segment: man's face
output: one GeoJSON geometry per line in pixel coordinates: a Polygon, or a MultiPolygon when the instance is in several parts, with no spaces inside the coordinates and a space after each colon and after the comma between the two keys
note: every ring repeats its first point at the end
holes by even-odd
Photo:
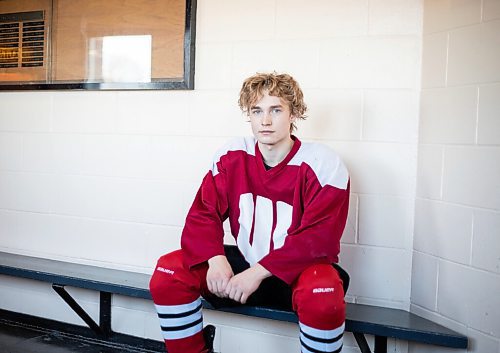
{"type": "Polygon", "coordinates": [[[260,144],[273,146],[276,145],[284,144],[290,140],[290,127],[295,118],[292,115],[287,103],[277,96],[270,96],[266,91],[262,98],[249,108],[249,113],[253,134],[260,144]]]}

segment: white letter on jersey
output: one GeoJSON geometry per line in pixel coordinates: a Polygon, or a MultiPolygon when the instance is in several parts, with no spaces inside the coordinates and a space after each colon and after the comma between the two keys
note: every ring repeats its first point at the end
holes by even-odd
{"type": "MultiPolygon", "coordinates": [[[[248,193],[240,196],[239,206],[240,210],[239,222],[240,226],[237,242],[238,247],[248,262],[253,265],[269,253],[270,249],[273,220],[273,204],[271,200],[257,195],[255,207],[252,194],[248,193]],[[253,241],[250,245],[250,236],[252,228],[254,222],[253,241]]],[[[275,230],[273,234],[274,250],[283,246],[287,235],[287,231],[291,224],[292,212],[292,206],[282,202],[277,202],[276,206],[277,212],[277,217],[275,230]]]]}

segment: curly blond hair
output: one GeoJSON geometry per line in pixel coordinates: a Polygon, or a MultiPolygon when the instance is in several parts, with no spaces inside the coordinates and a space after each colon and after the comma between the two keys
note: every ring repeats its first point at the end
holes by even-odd
{"type": "MultiPolygon", "coordinates": [[[[299,86],[298,82],[294,78],[288,74],[278,74],[275,72],[271,73],[258,73],[246,79],[243,83],[240,93],[238,103],[241,110],[248,115],[251,108],[257,101],[261,99],[266,92],[272,96],[276,96],[282,99],[287,103],[292,115],[297,119],[306,119],[305,114],[307,107],[303,99],[303,93],[299,86]]],[[[293,122],[290,127],[290,132],[292,132],[297,128],[293,122]]]]}

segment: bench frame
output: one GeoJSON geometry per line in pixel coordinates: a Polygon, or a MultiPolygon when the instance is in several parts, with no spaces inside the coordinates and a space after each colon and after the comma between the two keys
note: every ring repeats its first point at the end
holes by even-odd
{"type": "MultiPolygon", "coordinates": [[[[148,284],[150,275],[146,274],[46,259],[0,252],[0,274],[36,280],[51,283],[54,290],[100,339],[109,340],[114,333],[111,326],[111,310],[113,294],[151,300],[148,284]],[[99,323],[95,322],[76,301],[65,288],[66,286],[92,290],[100,292],[99,315],[99,323]]],[[[433,322],[403,310],[379,307],[367,305],[347,303],[345,330],[352,333],[362,353],[372,353],[364,334],[374,335],[374,353],[387,353],[387,337],[454,348],[467,348],[468,341],[466,337],[433,322]]],[[[294,312],[262,307],[243,306],[226,307],[214,309],[207,301],[203,300],[203,308],[248,316],[298,323],[298,319],[294,312]]]]}

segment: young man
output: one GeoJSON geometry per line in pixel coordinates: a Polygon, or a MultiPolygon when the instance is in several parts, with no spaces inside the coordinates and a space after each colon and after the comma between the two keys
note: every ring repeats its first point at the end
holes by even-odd
{"type": "Polygon", "coordinates": [[[165,342],[169,353],[204,353],[212,351],[204,338],[200,295],[210,301],[225,300],[234,303],[247,303],[291,306],[299,317],[301,349],[303,353],[341,351],[345,317],[345,308],[343,283],[337,268],[340,240],[347,218],[349,194],[349,179],[347,170],[341,160],[332,150],[320,144],[302,142],[292,134],[297,119],[303,119],[306,110],[301,89],[296,81],[289,74],[255,74],[245,81],[240,92],[239,106],[249,117],[253,134],[253,138],[239,138],[231,141],[216,153],[212,167],[205,176],[187,217],[181,240],[181,249],[160,258],[149,287],[160,319],[165,342]],[[223,223],[228,218],[240,254],[225,252],[223,223]]]}

